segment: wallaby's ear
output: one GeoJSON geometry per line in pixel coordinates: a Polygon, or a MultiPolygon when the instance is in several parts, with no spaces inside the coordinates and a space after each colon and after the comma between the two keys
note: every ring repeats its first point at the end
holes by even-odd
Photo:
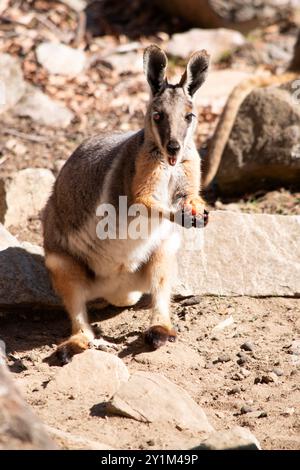
{"type": "Polygon", "coordinates": [[[205,81],[208,69],[209,61],[209,56],[205,49],[200,51],[193,53],[189,60],[184,73],[180,81],[179,85],[183,87],[186,93],[192,98],[195,93],[205,81]]]}
{"type": "Polygon", "coordinates": [[[157,45],[151,45],[145,49],[143,58],[144,70],[146,77],[151,89],[153,96],[162,90],[166,83],[166,77],[167,59],[166,55],[157,45]]]}

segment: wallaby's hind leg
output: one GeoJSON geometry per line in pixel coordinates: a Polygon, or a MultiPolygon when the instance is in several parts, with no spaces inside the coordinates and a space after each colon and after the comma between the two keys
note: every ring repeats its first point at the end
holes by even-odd
{"type": "Polygon", "coordinates": [[[169,312],[170,308],[170,304],[172,284],[172,279],[175,275],[176,265],[175,254],[170,252],[167,245],[169,241],[165,241],[152,255],[145,268],[145,273],[150,287],[150,291],[152,298],[152,311],[150,323],[150,327],[145,333],[145,340],[153,349],[157,349],[168,341],[175,341],[176,337],[176,332],[172,325],[169,312]]]}
{"type": "Polygon", "coordinates": [[[89,323],[86,305],[92,281],[83,267],[68,255],[49,253],[46,257],[45,263],[50,272],[53,284],[56,291],[61,297],[71,320],[72,334],[70,338],[59,345],[57,352],[59,357],[63,363],[69,362],[72,356],[92,346],[99,348],[103,348],[108,347],[109,343],[102,339],[95,339],[92,329],[89,323]]]}

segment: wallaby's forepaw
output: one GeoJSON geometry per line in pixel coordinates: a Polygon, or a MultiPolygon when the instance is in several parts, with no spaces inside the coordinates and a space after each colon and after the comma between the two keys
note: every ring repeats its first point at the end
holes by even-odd
{"type": "Polygon", "coordinates": [[[84,334],[80,333],[70,337],[70,338],[59,345],[57,349],[56,354],[61,364],[64,365],[70,362],[73,356],[82,352],[90,347],[90,340],[84,334]]]}
{"type": "Polygon", "coordinates": [[[168,341],[173,342],[175,341],[177,335],[175,330],[174,329],[170,329],[164,326],[159,325],[155,325],[151,327],[146,331],[144,336],[146,344],[147,344],[153,349],[157,349],[162,346],[168,341]]]}
{"type": "Polygon", "coordinates": [[[208,211],[204,207],[204,201],[200,197],[197,198],[186,200],[181,208],[177,213],[175,217],[176,222],[180,225],[186,228],[193,228],[191,227],[199,228],[204,227],[208,224],[209,215],[208,211]]]}
{"type": "Polygon", "coordinates": [[[209,218],[209,213],[205,208],[205,204],[204,200],[200,197],[196,197],[191,199],[187,200],[184,206],[184,210],[190,213],[193,218],[193,222],[192,226],[197,227],[206,226],[208,222],[209,218]]]}

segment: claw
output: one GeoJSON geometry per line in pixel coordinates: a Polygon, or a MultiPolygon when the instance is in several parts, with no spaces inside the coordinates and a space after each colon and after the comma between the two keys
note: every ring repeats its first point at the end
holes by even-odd
{"type": "Polygon", "coordinates": [[[95,339],[91,341],[90,340],[89,346],[90,348],[94,348],[98,350],[101,350],[106,352],[111,349],[114,350],[118,350],[118,346],[115,344],[107,341],[102,338],[98,339],[95,339]]]}

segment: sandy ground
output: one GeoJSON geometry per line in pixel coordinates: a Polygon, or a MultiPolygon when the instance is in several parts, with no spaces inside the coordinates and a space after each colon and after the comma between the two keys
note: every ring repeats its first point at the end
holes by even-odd
{"type": "MultiPolygon", "coordinates": [[[[140,334],[147,327],[149,311],[141,306],[123,311],[110,307],[101,312],[93,312],[91,317],[94,325],[100,327],[105,338],[116,342],[119,347],[118,353],[131,372],[138,370],[159,372],[187,391],[206,412],[211,424],[218,430],[227,429],[235,425],[247,426],[259,440],[263,449],[300,449],[300,400],[299,371],[300,357],[293,353],[292,341],[300,340],[300,300],[277,298],[228,298],[204,297],[193,299],[195,305],[186,306],[184,300],[172,304],[173,320],[179,331],[178,341],[155,352],[146,352],[140,334]],[[214,326],[230,316],[234,317],[234,323],[217,334],[212,331],[214,326]],[[262,376],[273,378],[274,382],[256,383],[262,376]],[[250,343],[252,351],[242,351],[241,346],[246,342],[250,343]]],[[[0,318],[1,335],[6,343],[10,367],[28,402],[45,423],[55,428],[83,438],[104,443],[117,449],[190,448],[199,443],[200,436],[171,426],[141,423],[125,418],[106,415],[96,396],[87,396],[82,401],[73,396],[58,397],[47,391],[47,385],[59,368],[49,358],[55,350],[56,344],[69,334],[69,322],[62,312],[31,311],[15,314],[11,313],[0,318]]],[[[61,437],[56,442],[68,448],[75,447],[61,437]]]]}

